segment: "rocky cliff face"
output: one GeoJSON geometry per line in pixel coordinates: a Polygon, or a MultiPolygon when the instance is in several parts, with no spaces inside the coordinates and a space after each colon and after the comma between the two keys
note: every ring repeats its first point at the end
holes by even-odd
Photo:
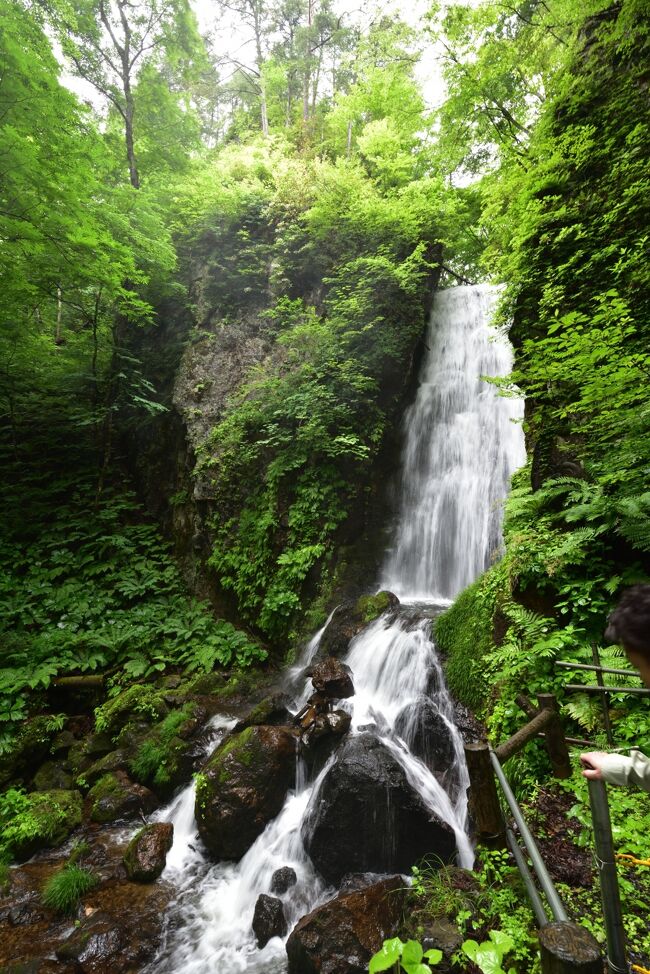
{"type": "MultiPolygon", "coordinates": [[[[135,334],[132,349],[142,363],[142,371],[161,393],[168,412],[141,420],[125,417],[123,440],[130,465],[149,509],[162,522],[183,564],[187,580],[196,593],[211,600],[222,614],[234,619],[241,617],[236,598],[222,589],[217,573],[205,568],[215,542],[215,526],[234,514],[238,518],[237,498],[226,513],[213,488],[220,475],[221,457],[211,440],[212,431],[245,396],[241,390],[252,376],[286,375],[293,367],[278,339],[278,325],[268,315],[274,304],[273,266],[266,265],[265,278],[254,294],[242,292],[240,304],[226,307],[212,279],[211,258],[204,250],[186,266],[191,305],[169,304],[161,308],[157,330],[135,334]]],[[[309,572],[303,586],[303,607],[327,590],[326,601],[367,590],[373,583],[386,542],[386,531],[391,515],[390,481],[400,459],[400,417],[413,391],[422,347],[422,335],[437,274],[431,272],[422,289],[417,319],[422,323],[404,338],[398,317],[383,327],[399,334],[400,355],[379,356],[377,391],[368,393],[371,409],[381,410],[384,417],[382,442],[363,465],[359,484],[359,470],[341,468],[338,475],[354,484],[353,490],[340,489],[347,510],[328,549],[326,582],[319,567],[309,572]]],[[[326,324],[325,286],[322,281],[304,280],[305,292],[300,301],[326,324]]],[[[276,509],[277,527],[272,544],[275,558],[285,549],[290,517],[281,495],[276,509]]],[[[265,477],[265,468],[258,463],[254,481],[265,477]]],[[[319,620],[314,618],[305,623],[308,628],[319,620]]],[[[322,459],[315,455],[312,462],[318,466],[322,459]]],[[[255,628],[255,619],[244,616],[255,628]]],[[[370,354],[379,355],[370,345],[370,354]]]]}

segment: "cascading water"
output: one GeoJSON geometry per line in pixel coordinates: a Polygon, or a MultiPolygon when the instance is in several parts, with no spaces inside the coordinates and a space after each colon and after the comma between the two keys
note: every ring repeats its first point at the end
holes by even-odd
{"type": "Polygon", "coordinates": [[[518,420],[522,417],[522,401],[499,397],[495,388],[480,377],[508,375],[512,364],[512,351],[507,339],[486,327],[497,296],[494,288],[479,286],[453,288],[436,295],[428,338],[429,352],[423,367],[416,400],[405,416],[407,436],[402,468],[401,508],[395,546],[387,558],[381,585],[406,600],[450,601],[486,569],[500,545],[501,506],[512,474],[525,460],[523,436],[518,420]]]}
{"type": "MultiPolygon", "coordinates": [[[[460,864],[471,865],[472,852],[466,833],[466,791],[468,782],[461,741],[430,634],[431,616],[484,570],[500,541],[500,508],[511,474],[524,459],[522,430],[511,421],[520,417],[520,405],[498,397],[493,387],[482,381],[480,376],[506,374],[510,367],[510,349],[505,339],[491,336],[486,322],[494,300],[494,290],[479,286],[451,289],[436,296],[427,343],[428,351],[416,400],[404,419],[406,438],[400,513],[394,548],[386,559],[381,586],[398,594],[402,602],[421,603],[378,619],[353,640],[346,661],[354,674],[355,696],[343,704],[352,715],[352,734],[370,726],[401,765],[408,780],[430,810],[454,828],[460,864]],[[442,783],[411,750],[418,728],[418,708],[425,694],[448,732],[454,755],[442,783]]],[[[223,971],[274,974],[286,971],[286,955],[281,938],[273,938],[262,951],[257,948],[250,925],[257,895],[268,892],[272,873],[281,866],[292,866],[299,880],[283,899],[289,931],[297,919],[330,895],[305,852],[299,828],[315,802],[334,757],[310,784],[298,758],[295,785],[283,808],[239,863],[210,864],[203,852],[192,813],[194,794],[191,785],[159,816],[175,824],[175,838],[164,876],[179,890],[165,944],[150,969],[158,974],[183,970],[189,974],[216,974],[223,971]]],[[[307,693],[300,673],[317,652],[322,629],[307,646],[300,665],[287,674],[287,682],[303,703],[307,693]]]]}

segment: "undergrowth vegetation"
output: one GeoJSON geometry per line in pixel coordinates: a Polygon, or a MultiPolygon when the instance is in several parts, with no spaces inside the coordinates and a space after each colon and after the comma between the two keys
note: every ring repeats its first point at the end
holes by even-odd
{"type": "Polygon", "coordinates": [[[169,547],[129,490],[109,483],[98,498],[96,468],[82,464],[76,451],[65,451],[59,471],[44,470],[26,438],[18,459],[8,448],[3,451],[4,468],[11,477],[0,498],[0,631],[3,642],[3,665],[0,674],[0,738],[8,748],[12,729],[39,701],[55,676],[99,672],[107,674],[116,690],[124,681],[148,678],[171,667],[208,672],[216,666],[245,666],[265,658],[266,651],[247,634],[213,615],[207,606],[188,595],[169,547]]]}

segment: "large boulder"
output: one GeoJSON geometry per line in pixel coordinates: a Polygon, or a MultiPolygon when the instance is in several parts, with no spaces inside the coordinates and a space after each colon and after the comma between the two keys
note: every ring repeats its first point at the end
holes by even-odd
{"type": "Polygon", "coordinates": [[[205,765],[197,779],[196,802],[196,815],[200,836],[212,855],[219,859],[239,859],[282,808],[287,791],[295,782],[297,732],[289,727],[260,725],[249,727],[241,733],[228,737],[216,750],[205,765]]]}
{"type": "Polygon", "coordinates": [[[395,875],[359,890],[343,894],[317,908],[297,923],[286,944],[290,974],[366,974],[370,957],[380,949],[384,940],[397,934],[404,906],[405,882],[401,876],[395,875]]]}
{"type": "Polygon", "coordinates": [[[386,612],[396,610],[400,604],[399,599],[393,593],[382,591],[374,595],[367,595],[354,600],[348,600],[340,604],[335,610],[321,638],[318,653],[319,659],[329,656],[340,657],[346,656],[351,640],[368,625],[386,612]]]}
{"type": "Polygon", "coordinates": [[[414,703],[407,706],[399,713],[395,723],[395,732],[404,739],[413,753],[422,760],[435,775],[443,786],[454,778],[452,772],[456,759],[452,733],[447,723],[432,700],[423,695],[414,703]]]}
{"type": "Polygon", "coordinates": [[[316,867],[328,882],[338,884],[344,875],[351,872],[408,872],[413,863],[426,854],[446,863],[453,858],[456,848],[454,830],[430,811],[410,784],[400,763],[378,738],[369,733],[347,739],[337,753],[337,761],[326,774],[317,793],[313,794],[301,831],[305,847],[316,867]]]}
{"type": "Polygon", "coordinates": [[[167,853],[171,848],[173,841],[173,825],[169,823],[154,823],[146,826],[136,834],[129,844],[124,856],[124,863],[128,879],[139,882],[152,882],[160,876],[165,866],[167,853]]]}
{"type": "Polygon", "coordinates": [[[287,931],[287,925],[282,902],[279,898],[265,894],[261,894],[256,902],[252,924],[258,946],[261,950],[273,937],[283,937],[287,931]]]}

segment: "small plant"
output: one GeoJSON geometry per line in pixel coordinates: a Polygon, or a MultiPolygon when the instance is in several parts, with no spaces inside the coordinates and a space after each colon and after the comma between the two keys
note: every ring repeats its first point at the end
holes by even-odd
{"type": "MultiPolygon", "coordinates": [[[[489,940],[479,944],[474,940],[466,940],[461,947],[462,953],[467,957],[485,974],[506,974],[502,964],[504,956],[513,949],[514,943],[511,937],[501,931],[491,930],[489,934],[489,940]]],[[[509,968],[508,974],[514,974],[514,968],[509,968]]]]}
{"type": "Polygon", "coordinates": [[[98,880],[94,873],[90,870],[72,863],[68,863],[48,880],[43,889],[42,898],[44,905],[60,914],[69,915],[74,912],[81,898],[98,884],[98,880]]]}
{"type": "Polygon", "coordinates": [[[420,943],[414,940],[403,941],[397,937],[384,941],[382,948],[371,959],[369,965],[369,974],[390,970],[403,971],[407,974],[430,974],[430,967],[437,965],[443,957],[441,950],[433,949],[424,951],[420,943]],[[426,964],[422,962],[426,959],[426,964]]]}

